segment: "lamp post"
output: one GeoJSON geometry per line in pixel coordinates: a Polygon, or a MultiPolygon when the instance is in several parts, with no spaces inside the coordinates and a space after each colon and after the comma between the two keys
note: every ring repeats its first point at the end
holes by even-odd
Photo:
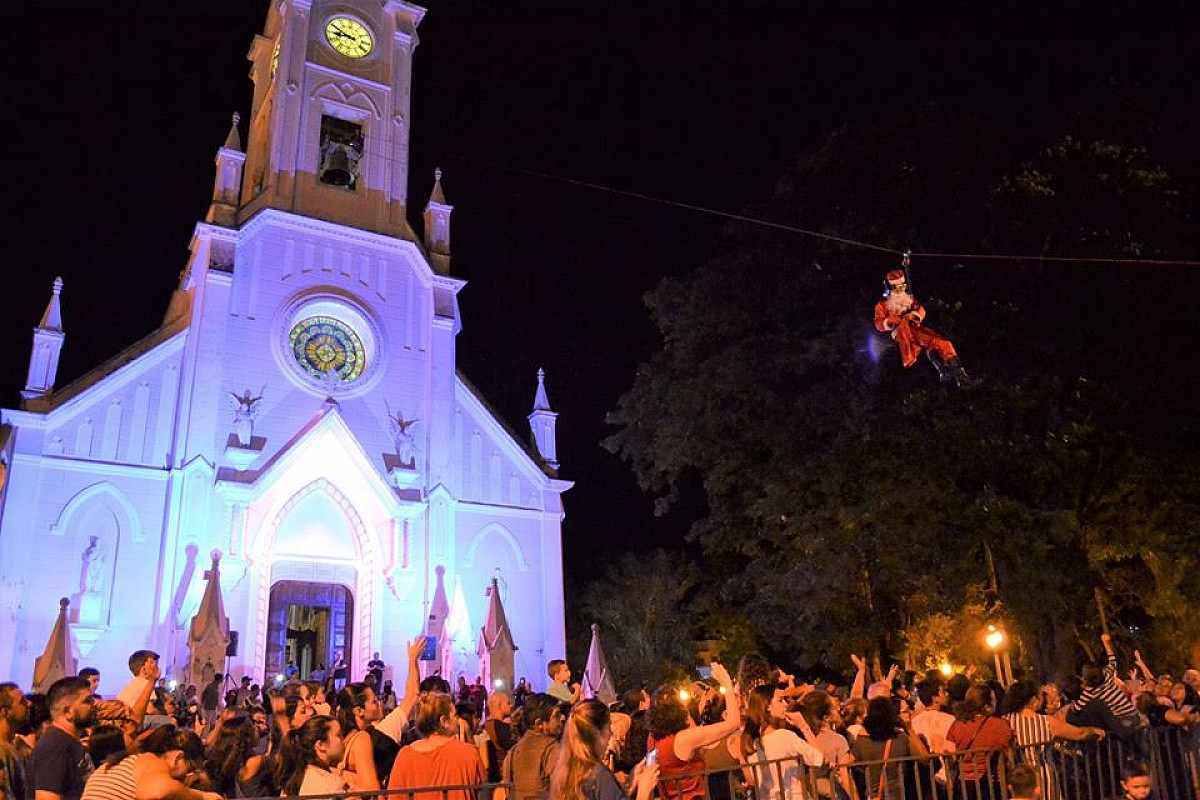
{"type": "MultiPolygon", "coordinates": [[[[1007,674],[1001,660],[1001,650],[1006,642],[1006,635],[994,625],[988,625],[984,640],[993,653],[996,677],[1002,686],[1008,686],[1011,682],[1011,674],[1007,674]]],[[[1005,653],[1005,664],[1007,661],[1007,653],[1005,653]]]]}

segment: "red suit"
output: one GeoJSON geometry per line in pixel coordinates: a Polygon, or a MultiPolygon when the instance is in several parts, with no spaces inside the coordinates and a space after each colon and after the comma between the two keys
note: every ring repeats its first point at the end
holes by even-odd
{"type": "Polygon", "coordinates": [[[875,305],[875,326],[880,332],[889,333],[898,345],[904,367],[910,367],[915,363],[923,351],[930,351],[938,356],[944,364],[949,364],[957,355],[953,343],[935,331],[922,325],[926,312],[922,305],[904,287],[892,289],[885,298],[875,305]]]}

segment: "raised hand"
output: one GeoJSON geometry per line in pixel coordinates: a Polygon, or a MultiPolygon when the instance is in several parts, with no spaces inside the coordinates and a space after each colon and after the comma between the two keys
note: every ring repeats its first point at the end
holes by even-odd
{"type": "Polygon", "coordinates": [[[419,634],[410,642],[407,648],[407,653],[409,662],[417,662],[425,646],[425,636],[419,634]]]}

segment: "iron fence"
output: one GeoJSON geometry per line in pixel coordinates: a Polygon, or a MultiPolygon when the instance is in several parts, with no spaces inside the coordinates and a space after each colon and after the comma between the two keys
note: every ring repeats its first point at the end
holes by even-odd
{"type": "MultiPolygon", "coordinates": [[[[1146,730],[1124,742],[1114,737],[1076,742],[1057,741],[995,750],[979,750],[812,767],[797,758],[758,762],[736,768],[687,773],[659,781],[659,800],[851,800],[1009,800],[1006,775],[1018,763],[1037,771],[1045,800],[1106,800],[1123,795],[1120,784],[1122,765],[1130,758],[1146,764],[1152,777],[1155,800],[1200,800],[1200,729],[1162,728],[1146,730]]],[[[332,800],[376,798],[391,800],[513,800],[510,784],[471,785],[393,788],[378,791],[311,796],[332,800]]]]}

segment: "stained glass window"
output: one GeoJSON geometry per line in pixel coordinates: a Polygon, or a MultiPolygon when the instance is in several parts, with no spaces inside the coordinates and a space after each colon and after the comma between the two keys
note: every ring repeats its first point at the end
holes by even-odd
{"type": "Polygon", "coordinates": [[[335,371],[343,382],[351,382],[360,377],[366,365],[365,351],[361,339],[355,331],[337,318],[326,316],[313,316],[298,321],[289,332],[289,346],[298,364],[315,377],[322,378],[331,370],[335,371]]]}

